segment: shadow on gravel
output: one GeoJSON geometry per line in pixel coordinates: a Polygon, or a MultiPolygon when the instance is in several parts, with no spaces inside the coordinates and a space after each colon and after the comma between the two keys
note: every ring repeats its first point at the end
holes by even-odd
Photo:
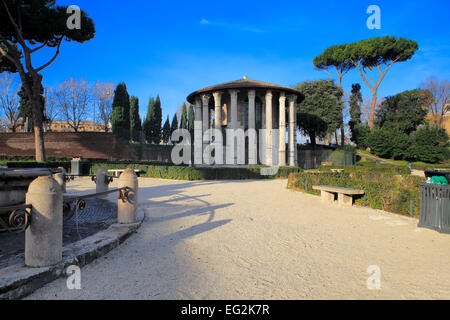
{"type": "Polygon", "coordinates": [[[231,219],[227,219],[225,220],[221,220],[212,222],[208,222],[196,225],[183,230],[178,231],[161,237],[156,241],[164,246],[175,246],[179,242],[185,239],[193,237],[196,235],[204,233],[222,226],[231,222],[231,219]]]}

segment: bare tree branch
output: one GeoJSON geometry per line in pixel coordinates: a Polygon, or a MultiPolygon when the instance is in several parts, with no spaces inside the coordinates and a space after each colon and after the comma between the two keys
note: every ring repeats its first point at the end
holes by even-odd
{"type": "Polygon", "coordinates": [[[0,78],[0,108],[5,115],[8,123],[8,126],[12,132],[15,132],[18,126],[18,120],[20,119],[19,108],[18,85],[14,85],[14,74],[4,73],[0,78]]]}
{"type": "Polygon", "coordinates": [[[78,132],[81,126],[81,122],[87,119],[91,98],[92,90],[86,80],[77,80],[71,79],[65,81],[58,86],[56,93],[56,97],[64,119],[71,128],[76,132],[78,132]]]}
{"type": "Polygon", "coordinates": [[[48,41],[45,41],[42,45],[35,48],[30,51],[30,53],[34,53],[45,47],[48,43],[48,41]]]}
{"type": "Polygon", "coordinates": [[[55,54],[51,60],[42,66],[36,69],[36,72],[39,72],[47,67],[53,63],[56,59],[59,54],[60,50],[60,47],[64,38],[64,36],[61,36],[59,39],[58,45],[57,46],[57,50],[55,54]]]}

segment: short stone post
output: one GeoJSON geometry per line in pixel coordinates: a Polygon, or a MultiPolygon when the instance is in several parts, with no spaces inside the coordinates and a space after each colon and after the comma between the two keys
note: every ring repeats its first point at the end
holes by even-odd
{"type": "Polygon", "coordinates": [[[129,188],[128,192],[128,196],[129,200],[125,199],[118,199],[118,223],[123,224],[128,224],[137,222],[138,206],[138,181],[136,173],[133,169],[128,168],[120,175],[118,183],[118,188],[127,187],[129,188]]]}
{"type": "Polygon", "coordinates": [[[96,193],[100,193],[108,191],[108,187],[109,183],[108,178],[108,173],[107,169],[101,167],[97,170],[96,177],[96,193]]]}
{"type": "Polygon", "coordinates": [[[66,171],[63,167],[59,167],[57,168],[61,170],[61,172],[54,174],[53,173],[53,177],[58,184],[59,184],[61,188],[63,193],[66,193],[66,181],[65,179],[66,175],[66,171]]]}
{"type": "Polygon", "coordinates": [[[26,194],[26,203],[32,205],[31,214],[31,223],[25,233],[25,265],[31,267],[44,267],[58,264],[62,259],[63,205],[63,194],[60,185],[50,176],[44,176],[38,178],[31,183],[26,194]]]}

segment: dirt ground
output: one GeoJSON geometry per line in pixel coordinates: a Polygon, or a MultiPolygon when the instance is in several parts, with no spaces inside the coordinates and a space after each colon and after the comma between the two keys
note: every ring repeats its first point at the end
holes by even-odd
{"type": "MultiPolygon", "coordinates": [[[[68,290],[65,279],[61,278],[36,291],[27,299],[437,299],[450,299],[450,236],[426,229],[417,229],[417,220],[360,207],[344,208],[322,202],[318,197],[286,189],[287,180],[247,181],[215,181],[193,182],[140,178],[140,206],[146,211],[146,219],[136,234],[105,256],[81,269],[81,290],[68,290]]],[[[81,189],[87,190],[92,183],[86,179],[86,187],[80,182],[81,189]]]]}

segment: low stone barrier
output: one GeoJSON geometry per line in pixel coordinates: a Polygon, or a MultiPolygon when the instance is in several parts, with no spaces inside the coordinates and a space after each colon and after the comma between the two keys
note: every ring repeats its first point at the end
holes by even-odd
{"type": "Polygon", "coordinates": [[[108,191],[109,178],[105,169],[96,176],[97,190],[103,194],[108,193],[118,192],[117,203],[117,216],[118,224],[112,225],[109,229],[79,241],[80,244],[74,243],[63,249],[63,206],[66,201],[77,201],[85,197],[95,197],[98,193],[87,195],[82,195],[64,199],[62,182],[66,181],[64,175],[44,176],[37,178],[30,184],[26,197],[26,205],[30,207],[31,222],[25,233],[25,264],[2,269],[2,276],[0,280],[0,299],[15,299],[28,294],[45,284],[55,279],[61,275],[63,269],[72,264],[81,266],[104,254],[116,246],[132,233],[140,224],[144,217],[143,213],[138,211],[138,180],[134,170],[126,169],[119,179],[119,188],[108,191]]]}

